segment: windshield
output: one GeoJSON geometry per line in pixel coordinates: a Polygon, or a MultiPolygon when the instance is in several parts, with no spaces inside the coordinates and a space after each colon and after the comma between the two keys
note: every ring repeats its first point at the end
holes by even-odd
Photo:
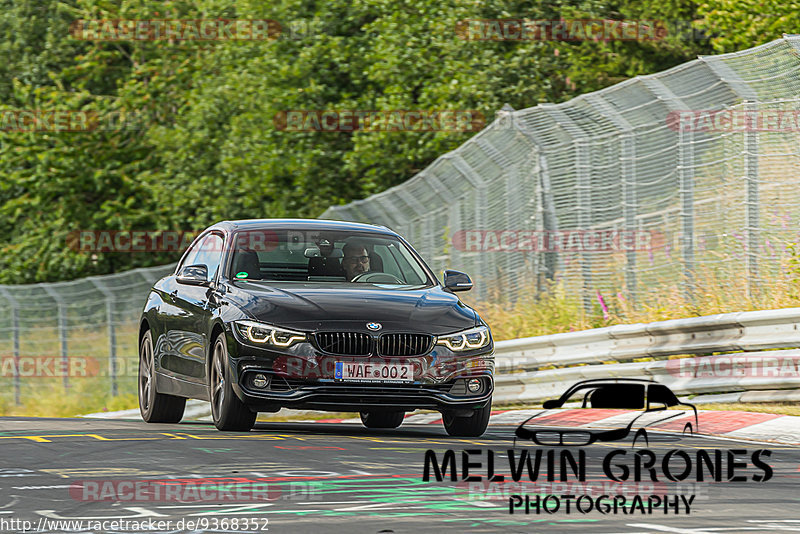
{"type": "Polygon", "coordinates": [[[334,282],[421,286],[432,284],[424,268],[404,243],[391,236],[338,231],[274,230],[247,230],[234,233],[234,247],[229,277],[240,280],[261,280],[283,282],[334,282]]]}

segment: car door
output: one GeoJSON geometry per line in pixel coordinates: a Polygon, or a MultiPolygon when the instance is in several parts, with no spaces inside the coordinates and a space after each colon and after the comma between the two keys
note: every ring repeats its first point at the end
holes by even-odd
{"type": "MultiPolygon", "coordinates": [[[[156,307],[155,316],[155,325],[151,325],[157,335],[153,340],[154,344],[154,354],[157,373],[169,375],[174,374],[176,351],[173,346],[173,339],[177,321],[179,321],[184,313],[183,309],[174,304],[178,293],[178,286],[175,273],[159,281],[154,287],[154,292],[160,301],[156,307]]],[[[195,258],[199,252],[200,244],[204,239],[196,239],[189,247],[177,268],[176,273],[180,271],[185,265],[192,265],[195,258]]]]}
{"type": "MultiPolygon", "coordinates": [[[[181,379],[200,384],[205,384],[207,368],[206,364],[207,348],[209,344],[207,326],[213,310],[209,300],[215,288],[177,283],[175,278],[170,285],[169,297],[174,311],[167,319],[165,325],[168,349],[162,359],[161,367],[166,373],[181,379]]],[[[191,265],[205,265],[208,270],[208,281],[212,283],[216,280],[223,252],[224,236],[218,232],[211,232],[200,240],[182,263],[180,268],[191,265]]]]}

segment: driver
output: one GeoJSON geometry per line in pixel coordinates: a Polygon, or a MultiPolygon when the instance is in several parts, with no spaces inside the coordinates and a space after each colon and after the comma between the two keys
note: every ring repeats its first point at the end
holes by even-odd
{"type": "Polygon", "coordinates": [[[370,261],[368,253],[366,249],[363,245],[352,243],[348,243],[342,248],[343,254],[342,265],[348,282],[353,280],[357,275],[370,271],[370,261]]]}

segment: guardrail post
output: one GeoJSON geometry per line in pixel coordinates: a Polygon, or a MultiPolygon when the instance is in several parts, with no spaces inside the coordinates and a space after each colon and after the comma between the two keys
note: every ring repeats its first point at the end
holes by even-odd
{"type": "MultiPolygon", "coordinates": [[[[546,154],[542,153],[539,157],[540,173],[539,178],[541,186],[541,202],[543,206],[542,229],[554,235],[558,232],[558,221],[548,167],[546,154]]],[[[559,266],[559,258],[557,250],[553,249],[554,250],[544,253],[544,258],[545,276],[550,281],[555,280],[555,274],[559,266]]]]}
{"type": "MultiPolygon", "coordinates": [[[[532,160],[529,165],[533,169],[535,197],[534,232],[535,237],[538,241],[538,236],[543,236],[545,226],[544,221],[545,217],[544,198],[544,192],[541,174],[542,170],[538,161],[539,155],[537,150],[532,149],[529,156],[532,160]]],[[[533,258],[534,264],[535,287],[537,295],[541,294],[546,288],[546,280],[549,273],[547,268],[545,252],[537,250],[533,258]]]]}
{"type": "MultiPolygon", "coordinates": [[[[525,170],[529,169],[530,178],[533,182],[534,195],[530,202],[533,209],[533,233],[535,242],[539,242],[539,236],[544,236],[544,221],[545,215],[543,186],[541,177],[542,171],[539,161],[539,151],[534,147],[532,147],[525,165],[525,170]]],[[[546,281],[549,273],[545,260],[546,259],[545,252],[535,247],[535,253],[533,254],[532,263],[535,285],[535,290],[537,296],[543,293],[546,288],[546,281]]]]}
{"type": "MultiPolygon", "coordinates": [[[[541,105],[542,109],[551,119],[557,123],[563,132],[572,139],[572,143],[575,163],[574,167],[576,176],[575,187],[576,204],[574,210],[577,217],[577,227],[573,226],[573,230],[584,232],[591,228],[592,216],[591,189],[591,156],[589,144],[590,140],[585,129],[577,123],[557,105],[541,105]]],[[[581,265],[582,281],[580,290],[584,309],[587,314],[591,314],[592,304],[592,253],[581,247],[580,260],[581,265]]]]}
{"type": "MultiPolygon", "coordinates": [[[[637,230],[636,220],[637,204],[635,157],[635,145],[633,134],[626,134],[621,141],[621,161],[623,208],[624,223],[626,230],[633,231],[637,230]]],[[[629,299],[634,302],[636,298],[637,285],[636,272],[636,250],[626,252],[625,284],[629,299]]]]}
{"type": "Polygon", "coordinates": [[[11,310],[12,349],[12,353],[14,361],[14,374],[13,378],[14,394],[14,402],[17,406],[21,405],[21,387],[19,370],[20,364],[20,344],[19,321],[19,310],[18,303],[14,297],[4,288],[0,287],[0,293],[9,301],[11,310]]]}
{"type": "Polygon", "coordinates": [[[112,396],[118,396],[118,391],[117,376],[118,370],[116,348],[116,337],[114,319],[114,311],[115,303],[114,294],[105,286],[101,282],[94,278],[87,278],[99,291],[105,295],[106,309],[106,321],[108,330],[109,342],[109,361],[110,391],[112,396]]]}
{"type": "MultiPolygon", "coordinates": [[[[557,232],[558,228],[557,215],[550,180],[546,154],[541,149],[541,144],[537,141],[535,132],[527,127],[525,123],[517,119],[512,110],[509,125],[530,145],[530,150],[528,166],[533,169],[536,199],[535,204],[535,229],[537,233],[537,239],[546,235],[550,232],[557,232]]],[[[554,280],[559,260],[557,251],[537,251],[536,266],[536,288],[537,294],[544,292],[547,286],[546,282],[554,280]]]]}
{"type": "MultiPolygon", "coordinates": [[[[636,173],[636,139],[633,127],[623,115],[600,94],[593,93],[585,96],[586,101],[591,103],[594,108],[617,127],[620,132],[620,154],[619,158],[620,168],[622,207],[625,231],[637,231],[636,215],[638,207],[636,173]]],[[[636,268],[637,250],[626,250],[625,287],[629,300],[635,301],[637,285],[636,268]]]]}
{"type": "Polygon", "coordinates": [[[461,252],[458,248],[454,246],[454,239],[455,232],[462,230],[460,210],[460,206],[456,203],[452,203],[448,208],[448,241],[446,245],[447,254],[446,265],[448,269],[452,269],[454,265],[459,265],[463,262],[461,252]]]}
{"type": "Polygon", "coordinates": [[[681,232],[681,252],[683,261],[684,277],[684,297],[688,303],[694,301],[695,266],[694,257],[694,175],[693,133],[690,129],[679,128],[678,139],[678,162],[681,232]]]}
{"type": "Polygon", "coordinates": [[[13,343],[14,373],[14,401],[17,406],[21,405],[21,381],[19,372],[20,362],[20,344],[19,321],[19,310],[15,302],[12,308],[12,327],[13,343]]]}
{"type": "MultiPolygon", "coordinates": [[[[475,197],[474,212],[476,229],[484,230],[487,229],[486,215],[488,204],[487,186],[484,178],[477,173],[459,153],[455,152],[442,157],[449,159],[455,169],[466,178],[475,189],[475,197]]],[[[487,266],[486,251],[480,251],[478,258],[478,262],[481,279],[481,283],[476,286],[478,293],[477,300],[484,300],[487,295],[487,290],[485,281],[489,279],[487,266]]]]}
{"type": "MultiPolygon", "coordinates": [[[[576,192],[577,202],[576,209],[577,213],[578,229],[583,232],[587,231],[591,226],[591,195],[590,156],[586,145],[583,139],[575,139],[576,173],[576,192]]],[[[592,298],[591,294],[592,282],[592,257],[590,252],[582,251],[581,256],[582,285],[581,293],[584,311],[590,315],[592,308],[592,298]]]]}
{"type": "MultiPolygon", "coordinates": [[[[758,145],[758,132],[751,128],[747,128],[744,133],[744,165],[746,185],[746,236],[747,246],[746,255],[747,285],[748,298],[752,299],[757,293],[759,234],[759,188],[758,145]]],[[[745,101],[744,108],[746,113],[755,112],[758,106],[752,101],[745,101]]]]}
{"type": "Polygon", "coordinates": [[[58,321],[58,328],[60,344],[60,353],[62,364],[62,370],[64,371],[63,380],[63,385],[66,391],[69,389],[69,372],[68,349],[66,306],[60,295],[47,284],[41,285],[45,290],[55,301],[57,305],[58,321]]]}
{"type": "MultiPolygon", "coordinates": [[[[694,200],[693,195],[694,181],[693,132],[679,126],[677,135],[678,139],[678,167],[681,240],[680,244],[683,267],[684,289],[684,297],[688,303],[694,301],[694,200]]],[[[679,112],[688,111],[692,108],[678,97],[658,77],[642,77],[641,82],[644,87],[671,112],[679,112]]]]}
{"type": "Polygon", "coordinates": [[[115,327],[113,318],[114,306],[113,294],[106,297],[106,312],[109,337],[109,369],[111,381],[111,396],[118,396],[117,371],[116,338],[115,327]]]}

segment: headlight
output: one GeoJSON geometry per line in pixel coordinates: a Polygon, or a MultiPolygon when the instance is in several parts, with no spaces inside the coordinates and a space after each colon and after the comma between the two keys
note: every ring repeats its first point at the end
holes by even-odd
{"type": "Polygon", "coordinates": [[[490,340],[488,327],[484,326],[474,328],[456,333],[438,337],[437,344],[443,344],[453,351],[464,351],[478,349],[488,345],[490,340]]]}
{"type": "Polygon", "coordinates": [[[253,343],[258,344],[270,345],[277,347],[287,347],[295,343],[306,340],[306,336],[304,333],[286,329],[263,323],[243,320],[244,321],[234,321],[235,327],[240,335],[245,339],[253,343]]]}

